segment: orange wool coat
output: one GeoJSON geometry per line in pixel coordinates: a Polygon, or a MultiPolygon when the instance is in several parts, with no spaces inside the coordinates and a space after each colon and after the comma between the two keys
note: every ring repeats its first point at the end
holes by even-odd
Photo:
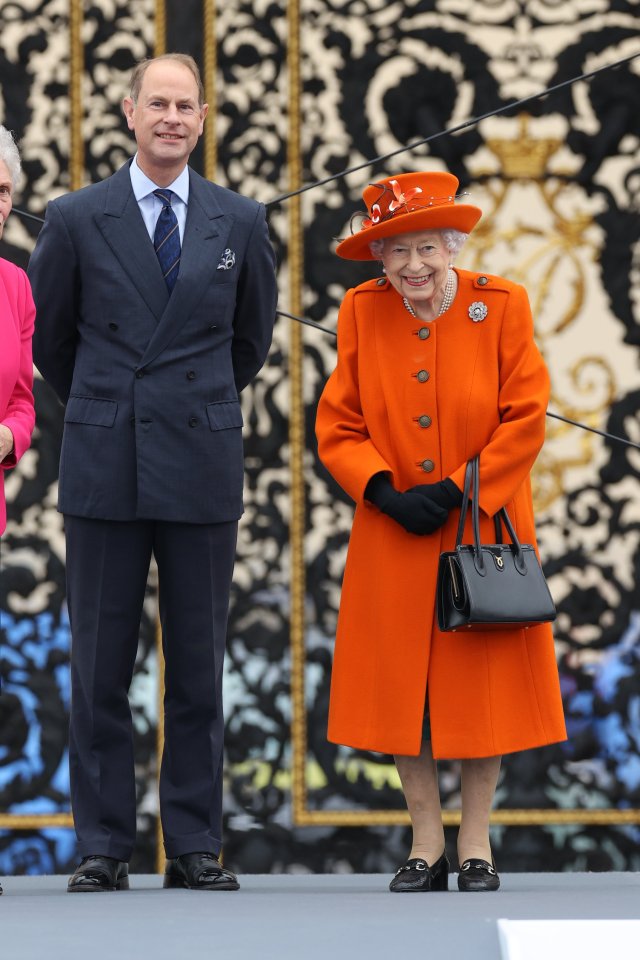
{"type": "MultiPolygon", "coordinates": [[[[453,306],[428,326],[409,314],[389,281],[370,281],[346,293],[338,319],[338,365],[326,384],[318,406],[316,427],[321,460],[356,504],[342,591],[332,676],[328,737],[332,742],[394,754],[419,754],[426,695],[428,691],[433,754],[438,758],[464,758],[497,755],[559,741],[566,737],[552,633],[549,624],[525,630],[440,633],[435,616],[435,591],[439,552],[454,548],[459,510],[452,510],[444,527],[430,536],[413,536],[362,498],[369,478],[378,471],[388,471],[397,490],[449,477],[462,489],[466,460],[480,453],[481,538],[494,543],[492,515],[505,504],[522,542],[536,543],[529,475],[544,438],[549,377],[534,340],[531,312],[525,288],[502,278],[457,270],[459,286],[453,306]],[[468,308],[478,300],[488,307],[482,322],[471,321],[468,308]]],[[[469,520],[464,542],[472,541],[469,520]]]]}

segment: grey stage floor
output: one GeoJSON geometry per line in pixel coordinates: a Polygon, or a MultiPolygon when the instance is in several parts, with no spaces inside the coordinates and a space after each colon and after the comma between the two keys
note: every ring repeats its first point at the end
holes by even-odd
{"type": "Polygon", "coordinates": [[[501,890],[495,894],[458,894],[455,875],[450,878],[450,893],[393,895],[387,891],[388,877],[375,875],[281,875],[241,877],[242,891],[232,893],[161,890],[161,877],[144,875],[132,876],[132,891],[104,894],[69,895],[65,891],[66,877],[4,877],[4,894],[0,899],[0,957],[4,960],[72,960],[78,956],[92,960],[156,960],[193,958],[307,960],[367,960],[428,958],[432,960],[500,960],[497,927],[498,918],[530,920],[611,920],[640,918],[640,873],[556,874],[503,874],[501,890]]]}

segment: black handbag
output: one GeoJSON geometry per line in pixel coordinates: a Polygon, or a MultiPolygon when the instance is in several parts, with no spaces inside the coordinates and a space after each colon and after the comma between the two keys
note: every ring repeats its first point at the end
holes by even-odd
{"type": "Polygon", "coordinates": [[[455,550],[440,554],[437,581],[437,610],[438,624],[441,631],[511,629],[525,627],[555,620],[556,610],[534,547],[529,544],[520,544],[505,507],[495,515],[496,541],[502,541],[502,520],[512,543],[481,544],[480,539],[479,508],[479,468],[477,455],[467,465],[455,550]],[[474,544],[462,544],[469,497],[471,488],[473,492],[471,508],[474,544]]]}

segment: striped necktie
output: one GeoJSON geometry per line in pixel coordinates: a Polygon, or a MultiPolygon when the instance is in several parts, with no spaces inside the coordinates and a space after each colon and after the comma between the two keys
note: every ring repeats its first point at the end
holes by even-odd
{"type": "Polygon", "coordinates": [[[177,217],[171,206],[174,191],[158,189],[152,192],[161,200],[163,206],[157,221],[154,234],[154,247],[170,294],[178,277],[181,252],[180,237],[177,217]]]}

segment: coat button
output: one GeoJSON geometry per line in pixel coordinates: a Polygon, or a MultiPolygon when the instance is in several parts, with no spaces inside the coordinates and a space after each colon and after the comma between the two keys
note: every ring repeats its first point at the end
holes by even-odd
{"type": "Polygon", "coordinates": [[[421,415],[418,419],[419,424],[421,428],[426,428],[430,427],[432,423],[432,419],[427,415],[421,415]]]}
{"type": "Polygon", "coordinates": [[[116,331],[120,328],[118,324],[114,322],[110,322],[108,325],[110,330],[115,331],[116,331]]]}
{"type": "Polygon", "coordinates": [[[483,286],[487,284],[488,282],[488,277],[487,277],[483,275],[477,278],[477,282],[478,284],[483,286]]]}
{"type": "Polygon", "coordinates": [[[430,334],[430,329],[426,327],[421,327],[418,332],[418,336],[421,340],[425,340],[429,338],[430,334]]]}
{"type": "Polygon", "coordinates": [[[433,471],[435,467],[434,463],[431,459],[426,459],[421,463],[421,467],[424,472],[429,473],[433,471]]]}
{"type": "Polygon", "coordinates": [[[422,369],[417,374],[417,378],[420,383],[428,382],[430,376],[429,371],[422,369]]]}
{"type": "Polygon", "coordinates": [[[187,372],[186,376],[188,380],[192,380],[196,379],[196,375],[195,371],[191,370],[187,372]]]}
{"type": "Polygon", "coordinates": [[[376,281],[378,286],[381,286],[386,284],[386,278],[382,277],[376,281]]]}
{"type": "Polygon", "coordinates": [[[194,428],[194,427],[198,426],[199,422],[198,418],[194,416],[190,418],[188,422],[190,427],[194,428]]]}
{"type": "Polygon", "coordinates": [[[140,379],[144,377],[145,375],[145,371],[141,369],[141,370],[136,371],[136,378],[140,379]]]}

